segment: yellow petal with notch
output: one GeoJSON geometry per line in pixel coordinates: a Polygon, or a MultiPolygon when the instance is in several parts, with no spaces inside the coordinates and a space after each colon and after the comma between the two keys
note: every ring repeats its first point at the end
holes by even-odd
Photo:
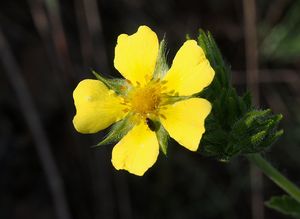
{"type": "Polygon", "coordinates": [[[74,102],[76,109],[76,115],[74,116],[73,123],[75,128],[78,132],[86,134],[89,133],[95,133],[108,127],[108,126],[124,117],[124,107],[121,103],[122,99],[116,95],[113,91],[108,89],[101,81],[87,79],[80,82],[77,86],[73,93],[74,102]]]}
{"type": "Polygon", "coordinates": [[[112,157],[112,163],[114,167],[118,170],[122,169],[126,170],[131,173],[136,175],[141,176],[156,162],[159,152],[159,144],[157,140],[155,132],[151,131],[145,123],[141,122],[140,124],[136,126],[113,148],[112,157]]]}
{"type": "Polygon", "coordinates": [[[166,77],[163,79],[167,81],[166,85],[169,91],[174,90],[180,95],[186,96],[194,94],[199,92],[211,83],[214,77],[214,71],[210,65],[209,61],[207,60],[203,51],[201,47],[196,44],[198,43],[194,40],[187,40],[179,50],[174,58],[173,63],[166,76],[166,77]]]}
{"type": "Polygon", "coordinates": [[[191,99],[180,101],[172,105],[169,105],[164,109],[159,112],[166,118],[161,118],[161,122],[171,137],[176,140],[179,144],[192,151],[197,151],[200,141],[205,130],[205,119],[211,111],[211,104],[207,100],[200,98],[191,98],[191,99]]]}
{"type": "Polygon", "coordinates": [[[149,27],[145,26],[140,26],[137,32],[129,36],[127,34],[123,34],[119,35],[115,49],[115,53],[114,64],[115,68],[127,79],[135,85],[140,84],[144,85],[151,80],[154,70],[158,53],[159,42],[156,33],[152,31],[149,27]]]}

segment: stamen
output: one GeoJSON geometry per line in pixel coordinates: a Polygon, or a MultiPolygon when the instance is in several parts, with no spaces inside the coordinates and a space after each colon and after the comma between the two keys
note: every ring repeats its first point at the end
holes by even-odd
{"type": "Polygon", "coordinates": [[[128,81],[126,82],[132,85],[132,82],[130,80],[126,79],[124,80],[128,81]]]}
{"type": "Polygon", "coordinates": [[[114,90],[111,90],[111,88],[108,92],[109,95],[115,95],[115,94],[114,90]]]}
{"type": "Polygon", "coordinates": [[[167,86],[163,85],[168,81],[157,78],[158,79],[151,79],[147,85],[141,85],[137,80],[135,86],[128,92],[124,98],[124,105],[130,109],[125,109],[126,112],[130,111],[134,113],[137,117],[137,119],[141,120],[146,122],[147,118],[154,119],[154,120],[159,118],[166,119],[165,115],[161,114],[161,110],[167,109],[166,105],[170,104],[169,99],[170,96],[174,96],[175,90],[167,91],[167,86]]]}
{"type": "Polygon", "coordinates": [[[160,82],[160,79],[158,78],[153,82],[158,83],[160,82]]]}
{"type": "Polygon", "coordinates": [[[146,76],[145,74],[145,80],[148,81],[152,78],[151,77],[148,73],[146,76]]]}
{"type": "Polygon", "coordinates": [[[159,114],[159,116],[165,120],[166,120],[166,116],[162,114],[159,114]]]}
{"type": "Polygon", "coordinates": [[[161,90],[163,91],[167,89],[167,87],[165,86],[161,86],[161,90]]]}
{"type": "Polygon", "coordinates": [[[172,90],[167,93],[171,95],[175,93],[175,90],[172,90]]]}

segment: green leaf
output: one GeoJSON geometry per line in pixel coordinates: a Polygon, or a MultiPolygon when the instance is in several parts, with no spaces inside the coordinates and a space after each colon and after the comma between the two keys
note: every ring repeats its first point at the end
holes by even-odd
{"type": "Polygon", "coordinates": [[[118,141],[122,138],[133,128],[135,124],[132,120],[132,115],[130,112],[125,118],[119,121],[112,126],[111,129],[105,138],[100,142],[96,145],[91,147],[93,148],[107,144],[113,143],[118,141]]]}
{"type": "Polygon", "coordinates": [[[299,42],[300,38],[300,16],[299,12],[300,8],[300,1],[294,1],[287,9],[285,14],[281,20],[275,25],[271,26],[265,23],[261,25],[260,29],[265,29],[261,35],[264,35],[264,39],[262,41],[260,48],[260,52],[263,58],[267,60],[275,60],[278,62],[285,62],[287,63],[298,60],[300,56],[300,46],[299,42]]]}
{"type": "Polygon", "coordinates": [[[206,55],[206,56],[210,62],[211,66],[212,66],[216,73],[214,81],[215,80],[216,80],[220,83],[223,88],[229,88],[230,82],[231,73],[229,65],[226,64],[219,49],[210,32],[205,33],[204,31],[200,29],[198,39],[198,43],[204,51],[206,55]]]}
{"type": "Polygon", "coordinates": [[[248,112],[240,119],[234,124],[232,129],[230,133],[231,139],[230,137],[230,141],[233,145],[239,145],[240,151],[242,153],[255,153],[264,151],[270,147],[278,138],[282,132],[277,131],[278,125],[282,117],[281,115],[276,115],[272,114],[271,110],[267,109],[268,110],[252,110],[248,112]]]}
{"type": "Polygon", "coordinates": [[[215,71],[215,76],[213,81],[210,86],[197,96],[207,99],[212,103],[212,111],[205,124],[206,130],[201,141],[202,153],[208,156],[213,156],[220,160],[229,160],[235,156],[245,154],[262,152],[266,150],[282,135],[283,131],[278,129],[278,125],[283,116],[279,115],[273,115],[270,109],[264,110],[257,110],[252,104],[251,95],[248,91],[244,95],[239,96],[236,90],[231,83],[231,70],[229,65],[225,62],[219,49],[211,34],[200,29],[198,41],[211,65],[215,71]]]}
{"type": "Polygon", "coordinates": [[[246,109],[250,109],[252,105],[252,99],[251,94],[250,92],[246,92],[242,97],[242,102],[244,102],[240,104],[244,104],[245,108],[246,109]]]}
{"type": "Polygon", "coordinates": [[[295,200],[291,197],[287,195],[282,195],[284,196],[275,196],[265,203],[267,207],[271,208],[280,212],[283,214],[291,216],[295,218],[300,218],[300,203],[295,200]]]}

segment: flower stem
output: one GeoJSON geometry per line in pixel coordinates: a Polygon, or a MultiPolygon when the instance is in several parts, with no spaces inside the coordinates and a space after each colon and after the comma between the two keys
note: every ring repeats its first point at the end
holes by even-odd
{"type": "Polygon", "coordinates": [[[265,175],[286,192],[297,201],[300,203],[300,189],[293,183],[284,176],[259,154],[249,154],[251,155],[247,155],[247,158],[259,168],[263,171],[265,175]]]}

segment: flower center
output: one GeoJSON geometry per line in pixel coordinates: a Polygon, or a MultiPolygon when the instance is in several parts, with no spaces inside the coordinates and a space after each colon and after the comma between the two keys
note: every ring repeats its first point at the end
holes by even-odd
{"type": "Polygon", "coordinates": [[[161,83],[150,83],[144,87],[137,87],[133,90],[131,95],[130,98],[131,111],[136,113],[141,116],[141,117],[146,118],[153,116],[153,115],[157,116],[158,114],[159,105],[160,105],[162,97],[162,88],[160,84],[161,83]]]}

